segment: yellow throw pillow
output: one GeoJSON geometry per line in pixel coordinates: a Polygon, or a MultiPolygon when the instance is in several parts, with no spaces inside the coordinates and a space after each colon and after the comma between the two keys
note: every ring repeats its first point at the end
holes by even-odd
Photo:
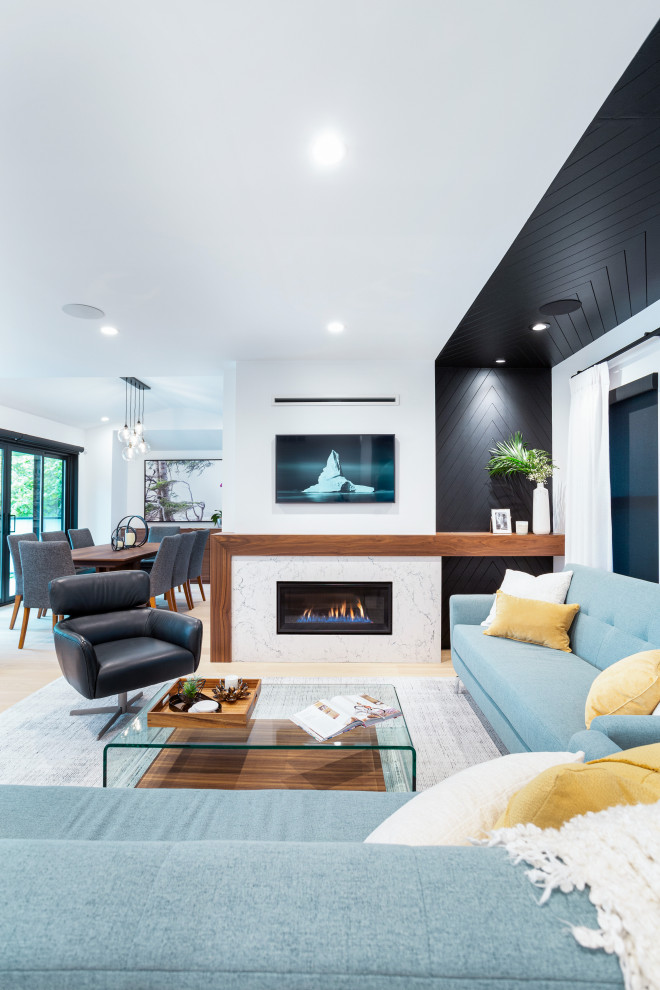
{"type": "Polygon", "coordinates": [[[572,818],[590,811],[597,812],[616,805],[650,804],[660,800],[660,743],[624,751],[586,764],[573,763],[556,766],[544,771],[511,798],[506,810],[496,823],[495,829],[530,823],[540,828],[557,828],[572,818]]]}
{"type": "Polygon", "coordinates": [[[549,647],[571,653],[568,631],[580,607],[578,604],[563,605],[511,596],[497,590],[496,603],[496,616],[489,628],[484,631],[484,635],[500,637],[549,647]]]}
{"type": "Polygon", "coordinates": [[[651,714],[660,701],[660,650],[649,650],[632,655],[613,664],[604,670],[597,676],[592,684],[587,698],[585,710],[585,722],[588,730],[595,716],[612,714],[645,715],[651,714]]]}

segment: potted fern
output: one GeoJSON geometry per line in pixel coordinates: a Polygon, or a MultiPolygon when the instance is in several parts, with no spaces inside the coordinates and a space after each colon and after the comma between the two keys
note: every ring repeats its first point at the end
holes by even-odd
{"type": "Polygon", "coordinates": [[[529,447],[523,439],[521,432],[517,431],[510,439],[496,443],[490,450],[491,458],[486,467],[491,477],[522,474],[530,480],[537,483],[533,493],[533,516],[532,527],[534,534],[545,535],[550,533],[549,493],[544,484],[556,468],[548,451],[529,447]]]}

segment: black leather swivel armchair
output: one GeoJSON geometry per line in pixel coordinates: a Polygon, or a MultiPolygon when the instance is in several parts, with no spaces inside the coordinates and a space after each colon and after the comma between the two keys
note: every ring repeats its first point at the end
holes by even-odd
{"type": "Polygon", "coordinates": [[[193,673],[197,669],[200,659],[203,629],[199,619],[164,610],[145,607],[150,595],[149,575],[142,571],[121,571],[55,578],[49,585],[50,601],[53,613],[68,616],[54,627],[55,652],[65,679],[85,698],[96,699],[118,694],[117,706],[71,710],[71,715],[112,713],[112,717],[98,734],[99,740],[122,714],[138,712],[135,702],[143,695],[141,691],[129,699],[127,692],[193,673]]]}

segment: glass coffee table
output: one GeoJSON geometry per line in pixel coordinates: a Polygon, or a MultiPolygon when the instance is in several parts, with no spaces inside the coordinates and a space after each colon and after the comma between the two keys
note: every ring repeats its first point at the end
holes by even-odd
{"type": "Polygon", "coordinates": [[[103,751],[103,787],[211,788],[232,789],[326,789],[407,792],[416,789],[416,754],[403,716],[366,728],[357,728],[320,744],[288,718],[319,699],[342,694],[367,694],[389,706],[402,710],[394,685],[359,683],[307,684],[261,684],[261,693],[250,721],[242,726],[148,727],[146,713],[168,690],[169,684],[161,689],[103,751]]]}

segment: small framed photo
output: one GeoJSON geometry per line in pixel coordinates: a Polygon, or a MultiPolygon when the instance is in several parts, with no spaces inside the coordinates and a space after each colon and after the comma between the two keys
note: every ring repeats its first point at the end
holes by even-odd
{"type": "Polygon", "coordinates": [[[491,528],[494,535],[507,535],[512,533],[511,514],[510,509],[504,509],[499,508],[491,510],[491,528]]]}

